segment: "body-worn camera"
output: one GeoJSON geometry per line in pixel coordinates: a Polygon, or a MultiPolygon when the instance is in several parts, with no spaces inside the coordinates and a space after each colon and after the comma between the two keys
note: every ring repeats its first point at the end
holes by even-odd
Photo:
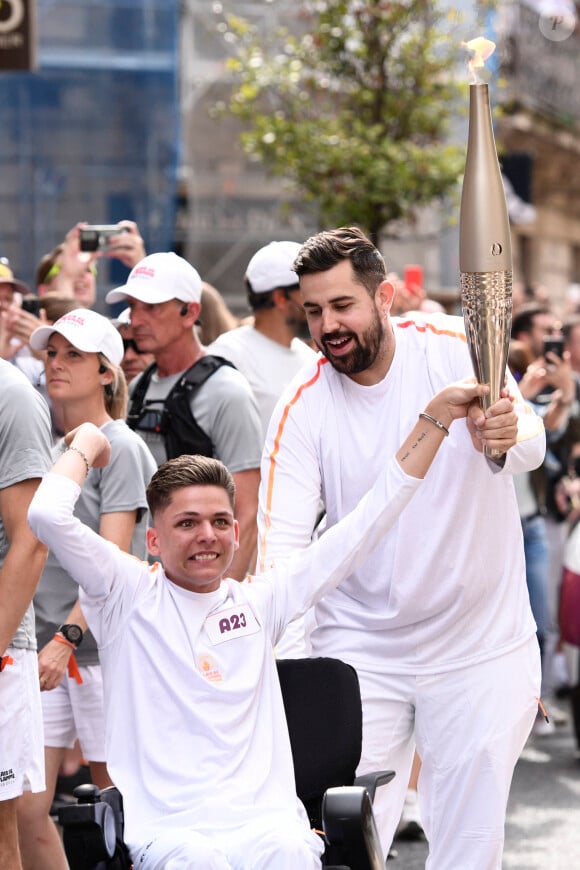
{"type": "Polygon", "coordinates": [[[126,232],[126,228],[118,225],[88,225],[80,229],[80,250],[87,252],[94,252],[107,250],[109,245],[109,239],[111,236],[126,232]]]}

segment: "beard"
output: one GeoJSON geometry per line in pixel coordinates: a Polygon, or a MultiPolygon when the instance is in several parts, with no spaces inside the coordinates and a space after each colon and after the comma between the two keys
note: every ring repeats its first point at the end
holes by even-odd
{"type": "Polygon", "coordinates": [[[316,342],[318,347],[336,371],[346,375],[359,374],[372,366],[382,348],[385,333],[383,323],[376,308],[373,308],[373,319],[367,330],[360,335],[350,332],[331,333],[322,335],[320,343],[316,342]],[[328,347],[327,342],[340,338],[351,338],[354,342],[354,348],[344,356],[336,357],[328,347]]]}

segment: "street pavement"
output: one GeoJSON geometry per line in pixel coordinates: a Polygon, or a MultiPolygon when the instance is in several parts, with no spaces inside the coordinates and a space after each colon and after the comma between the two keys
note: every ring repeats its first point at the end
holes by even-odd
{"type": "MultiPolygon", "coordinates": [[[[570,721],[558,726],[552,734],[541,736],[532,735],[527,742],[515,771],[508,807],[503,870],[580,870],[580,761],[570,721]]],[[[397,859],[387,861],[388,870],[423,870],[428,851],[426,842],[410,843],[396,840],[394,847],[398,853],[397,859]]],[[[548,704],[548,714],[568,713],[566,701],[561,700],[548,704]]],[[[457,868],[457,870],[481,870],[481,868],[457,868]]]]}

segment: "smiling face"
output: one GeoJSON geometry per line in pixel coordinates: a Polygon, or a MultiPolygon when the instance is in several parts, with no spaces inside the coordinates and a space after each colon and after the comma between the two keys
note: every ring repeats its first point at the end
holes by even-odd
{"type": "Polygon", "coordinates": [[[393,286],[388,282],[383,280],[373,298],[364,286],[356,281],[349,260],[344,260],[328,270],[301,275],[300,286],[310,332],[315,343],[336,370],[362,384],[370,385],[379,381],[384,377],[392,360],[394,349],[394,341],[391,328],[384,323],[393,299],[393,286]]]}
{"type": "Polygon", "coordinates": [[[211,485],[194,485],[176,488],[168,505],[157,510],[153,518],[154,526],[147,531],[147,544],[152,555],[159,556],[169,579],[180,587],[197,592],[212,592],[218,588],[231,563],[239,542],[239,531],[227,493],[222,487],[211,485]]]}

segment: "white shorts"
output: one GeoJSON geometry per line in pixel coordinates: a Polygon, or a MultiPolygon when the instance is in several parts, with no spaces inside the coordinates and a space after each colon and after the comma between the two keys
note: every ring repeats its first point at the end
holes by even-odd
{"type": "Polygon", "coordinates": [[[20,796],[24,791],[41,792],[45,790],[43,725],[38,675],[37,652],[9,647],[6,653],[14,659],[14,664],[6,666],[0,675],[0,800],[8,800],[20,796]]]}
{"type": "Polygon", "coordinates": [[[83,757],[86,761],[97,762],[106,762],[105,748],[104,709],[101,665],[79,666],[79,671],[83,680],[82,684],[77,684],[75,680],[65,675],[59,685],[54,689],[41,693],[44,724],[44,746],[52,748],[72,748],[78,737],[83,757]]]}

